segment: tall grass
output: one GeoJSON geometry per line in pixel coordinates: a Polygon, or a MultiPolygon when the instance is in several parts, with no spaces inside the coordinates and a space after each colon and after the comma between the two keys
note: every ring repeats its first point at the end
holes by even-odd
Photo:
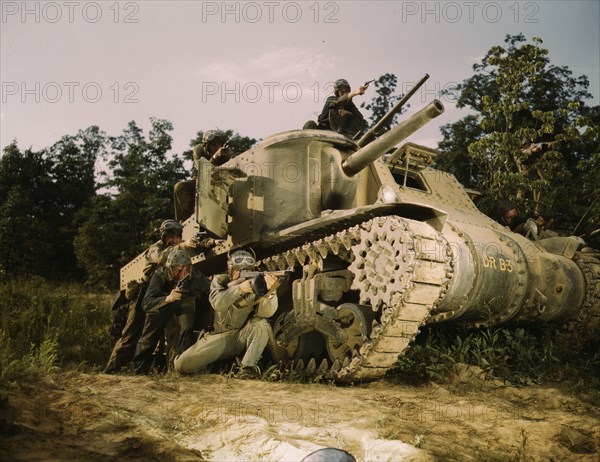
{"type": "Polygon", "coordinates": [[[0,283],[0,379],[4,382],[34,375],[36,370],[42,373],[50,371],[57,367],[73,367],[85,363],[92,365],[100,365],[107,358],[111,345],[108,329],[111,322],[110,297],[105,295],[90,293],[82,286],[74,284],[62,285],[51,284],[39,278],[20,279],[0,283]]]}
{"type": "Polygon", "coordinates": [[[491,378],[497,378],[513,383],[524,384],[534,382],[549,382],[585,378],[589,383],[597,385],[599,381],[600,354],[597,345],[577,350],[573,348],[572,336],[578,336],[576,331],[565,335],[561,326],[540,324],[525,326],[510,325],[477,329],[470,329],[456,324],[430,326],[418,335],[414,345],[398,360],[398,368],[391,374],[408,382],[421,383],[431,381],[448,381],[455,364],[460,363],[478,366],[491,378]]]}

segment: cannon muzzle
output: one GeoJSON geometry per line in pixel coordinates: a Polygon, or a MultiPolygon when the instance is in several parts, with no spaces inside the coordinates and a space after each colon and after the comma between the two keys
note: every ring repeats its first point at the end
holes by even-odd
{"type": "Polygon", "coordinates": [[[444,112],[444,105],[438,100],[434,100],[415,114],[387,132],[378,139],[363,147],[351,155],[343,162],[342,167],[345,174],[349,176],[354,176],[372,162],[377,159],[428,122],[444,112]]]}

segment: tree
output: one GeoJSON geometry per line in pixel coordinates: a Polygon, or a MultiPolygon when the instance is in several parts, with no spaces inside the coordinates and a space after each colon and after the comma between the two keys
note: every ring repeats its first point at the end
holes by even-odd
{"type": "MultiPolygon", "coordinates": [[[[369,118],[371,122],[370,127],[374,126],[400,99],[403,96],[394,94],[397,84],[397,77],[393,74],[387,73],[380,76],[374,83],[376,95],[369,104],[362,102],[360,107],[371,111],[371,114],[369,118]]],[[[388,130],[390,126],[396,123],[397,114],[398,115],[405,111],[403,108],[394,116],[386,127],[383,127],[382,131],[388,130]]]]}
{"type": "Polygon", "coordinates": [[[14,142],[4,149],[3,156],[0,160],[0,240],[0,270],[3,276],[40,274],[48,277],[52,275],[56,254],[54,237],[56,229],[53,219],[53,212],[56,200],[56,191],[51,177],[52,163],[45,157],[43,152],[33,152],[30,148],[22,153],[14,142]]]}
{"type": "Polygon", "coordinates": [[[80,266],[85,268],[89,282],[113,287],[118,274],[117,270],[154,241],[156,237],[155,230],[162,220],[173,216],[172,193],[174,184],[187,177],[181,158],[166,156],[171,148],[172,138],[170,134],[174,126],[166,120],[152,118],[150,131],[147,138],[133,120],[120,136],[110,138],[110,151],[107,156],[110,173],[102,185],[108,192],[97,197],[82,214],[83,218],[75,242],[75,249],[80,266]]]}
{"type": "Polygon", "coordinates": [[[527,212],[553,211],[568,213],[570,222],[574,221],[572,199],[568,194],[572,181],[581,176],[576,167],[589,159],[590,153],[597,149],[598,125],[591,116],[594,112],[583,102],[591,96],[587,91],[589,83],[585,76],[574,78],[569,68],[551,65],[547,56],[549,51],[541,47],[542,40],[534,37],[533,44],[527,44],[523,34],[505,37],[505,46],[493,46],[479,64],[474,65],[475,75],[457,85],[457,107],[470,107],[476,113],[443,128],[444,141],[439,145],[442,155],[438,165],[454,173],[468,185],[474,185],[483,192],[481,207],[490,213],[498,201],[505,199],[513,200],[527,212]]]}
{"type": "MultiPolygon", "coordinates": [[[[228,147],[236,154],[242,153],[248,150],[257,143],[256,139],[241,135],[230,129],[222,130],[228,142],[228,147]]],[[[194,139],[190,140],[189,146],[192,148],[197,145],[202,143],[204,132],[202,131],[198,131],[194,139]]],[[[192,149],[183,152],[183,158],[190,160],[192,159],[192,149]]]]}
{"type": "Polygon", "coordinates": [[[97,188],[95,170],[97,160],[105,155],[106,136],[96,125],[84,130],[80,130],[76,136],[67,135],[63,137],[48,150],[48,157],[52,163],[51,174],[55,187],[56,201],[54,205],[53,215],[56,228],[55,236],[57,255],[55,262],[58,271],[62,274],[82,279],[78,269],[73,244],[79,223],[81,210],[90,203],[95,196],[97,188]]]}

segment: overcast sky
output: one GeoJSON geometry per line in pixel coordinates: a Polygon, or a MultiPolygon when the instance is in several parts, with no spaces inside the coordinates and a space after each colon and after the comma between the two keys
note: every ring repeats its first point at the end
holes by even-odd
{"type": "MultiPolygon", "coordinates": [[[[241,134],[262,139],[273,133],[301,127],[320,112],[323,100],[332,92],[330,83],[339,78],[347,78],[353,87],[386,73],[395,73],[404,92],[427,72],[432,77],[412,99],[409,114],[439,96],[438,91],[473,75],[472,67],[494,45],[502,45],[506,34],[524,33],[526,37],[541,36],[553,64],[569,66],[575,75],[588,75],[594,105],[600,102],[600,1],[468,1],[460,2],[385,1],[211,2],[188,1],[87,1],[43,2],[2,1],[0,78],[2,83],[1,120],[1,147],[17,139],[19,147],[38,149],[51,145],[62,136],[96,124],[110,135],[118,135],[132,119],[147,132],[151,116],[169,120],[174,124],[173,152],[181,153],[198,131],[212,128],[233,129],[241,134]]],[[[441,137],[439,127],[463,117],[448,98],[442,98],[447,112],[412,136],[410,140],[436,146],[441,137]]],[[[372,87],[354,102],[370,101],[375,93],[372,87]]]]}

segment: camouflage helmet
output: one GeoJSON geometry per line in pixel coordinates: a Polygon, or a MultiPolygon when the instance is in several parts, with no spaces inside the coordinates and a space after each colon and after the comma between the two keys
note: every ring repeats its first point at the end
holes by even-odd
{"type": "Polygon", "coordinates": [[[176,249],[169,253],[166,261],[165,266],[169,268],[176,266],[192,266],[192,261],[190,255],[186,252],[180,249],[176,249]]]}
{"type": "Polygon", "coordinates": [[[214,142],[212,141],[218,142],[225,143],[226,139],[225,133],[219,130],[207,130],[203,135],[202,141],[202,145],[205,147],[207,146],[209,142],[214,142]]]}
{"type": "Polygon", "coordinates": [[[335,94],[338,95],[339,91],[343,89],[345,89],[349,92],[351,88],[350,85],[346,79],[339,79],[337,80],[336,80],[333,87],[334,91],[335,94]]]}
{"type": "Polygon", "coordinates": [[[183,231],[183,227],[180,223],[175,220],[171,219],[167,219],[161,223],[159,230],[160,231],[161,239],[163,239],[167,236],[173,235],[178,236],[182,236],[183,231]]]}
{"type": "Polygon", "coordinates": [[[238,270],[245,269],[256,266],[256,260],[254,252],[250,252],[246,250],[236,250],[228,255],[228,261],[227,265],[229,270],[238,270]]]}

